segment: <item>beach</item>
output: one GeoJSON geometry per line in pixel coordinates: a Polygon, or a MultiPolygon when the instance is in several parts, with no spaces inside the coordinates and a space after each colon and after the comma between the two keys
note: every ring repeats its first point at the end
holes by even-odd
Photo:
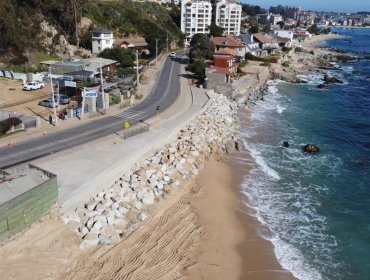
{"type": "MultiPolygon", "coordinates": [[[[248,151],[240,145],[240,151],[225,155],[213,155],[206,163],[204,168],[195,179],[184,183],[183,187],[170,191],[167,197],[156,204],[150,211],[151,216],[137,229],[126,238],[115,245],[95,247],[83,250],[79,249],[80,239],[73,230],[73,225],[64,225],[55,213],[45,218],[11,240],[0,246],[0,272],[3,279],[93,279],[122,279],[126,277],[133,279],[264,279],[295,279],[290,272],[283,269],[277,260],[272,243],[262,238],[260,233],[267,231],[241,202],[243,197],[240,192],[240,187],[244,177],[250,170],[254,163],[248,151]]],[[[319,40],[328,39],[329,35],[307,41],[307,47],[313,48],[319,40]]],[[[248,111],[242,110],[244,119],[248,121],[248,111]]],[[[303,69],[298,62],[296,72],[303,69]]],[[[300,56],[293,54],[293,62],[300,56]]]]}

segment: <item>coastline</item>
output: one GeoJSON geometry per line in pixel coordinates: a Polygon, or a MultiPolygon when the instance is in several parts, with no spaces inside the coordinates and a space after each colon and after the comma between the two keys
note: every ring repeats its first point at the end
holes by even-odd
{"type": "Polygon", "coordinates": [[[248,151],[244,150],[231,156],[224,162],[212,158],[196,180],[197,193],[190,202],[199,221],[202,233],[194,252],[195,265],[189,268],[184,279],[241,279],[260,280],[264,279],[291,280],[295,279],[290,272],[283,269],[277,260],[274,252],[272,243],[260,237],[257,232],[262,229],[260,223],[254,218],[241,211],[241,200],[240,185],[244,176],[250,169],[251,160],[248,151]],[[239,161],[241,156],[244,162],[239,161]]]}
{"type": "MultiPolygon", "coordinates": [[[[79,240],[76,235],[69,233],[73,238],[73,242],[60,238],[66,228],[58,221],[53,220],[58,225],[53,225],[57,238],[53,240],[50,235],[50,244],[41,244],[32,251],[28,249],[16,249],[20,256],[23,252],[34,254],[43,251],[50,255],[44,257],[44,263],[52,263],[59,270],[40,275],[40,277],[47,275],[54,279],[89,279],[96,273],[101,274],[97,279],[102,279],[114,271],[122,273],[129,271],[125,262],[125,256],[134,262],[137,258],[148,266],[137,267],[134,273],[148,275],[146,269],[150,268],[151,260],[159,251],[150,251],[154,245],[162,242],[167,244],[159,248],[165,252],[157,256],[170,264],[175,260],[170,259],[175,255],[178,261],[175,265],[176,269],[166,271],[167,275],[184,275],[184,279],[202,279],[202,277],[218,279],[257,279],[296,279],[287,271],[282,269],[275,256],[272,243],[259,237],[257,233],[262,226],[256,219],[238,210],[239,202],[241,198],[240,187],[243,177],[249,169],[249,161],[241,162],[237,159],[243,155],[244,160],[250,158],[247,151],[241,151],[230,156],[226,163],[220,162],[213,158],[206,162],[205,167],[196,180],[185,186],[183,190],[174,192],[174,196],[157,205],[158,213],[147,221],[131,235],[116,246],[96,249],[90,249],[82,253],[78,251],[79,240]],[[143,248],[135,247],[135,242],[143,242],[143,248]],[[62,257],[58,254],[62,247],[64,251],[62,257]],[[187,238],[178,232],[184,232],[188,234],[187,238]],[[47,246],[50,251],[45,251],[43,247],[47,246]],[[54,256],[56,260],[52,260],[49,256],[54,256]],[[121,261],[121,267],[116,266],[121,261]],[[149,235],[148,239],[141,239],[149,235]],[[132,252],[135,248],[139,252],[132,252]],[[176,244],[179,239],[182,243],[176,244]]],[[[23,233],[28,239],[28,246],[32,247],[32,239],[38,234],[36,230],[43,231],[40,222],[28,233],[23,233]]],[[[23,279],[27,279],[27,269],[23,269],[23,279]]],[[[12,246],[3,245],[9,249],[4,252],[12,252],[12,246]]],[[[27,259],[29,269],[34,260],[27,259]]],[[[313,46],[319,39],[308,42],[313,46]]],[[[155,273],[163,273],[160,269],[156,267],[155,273]]],[[[2,270],[8,269],[5,262],[2,270]]],[[[320,40],[328,40],[327,36],[320,40]]],[[[42,268],[47,270],[46,265],[42,268]]]]}

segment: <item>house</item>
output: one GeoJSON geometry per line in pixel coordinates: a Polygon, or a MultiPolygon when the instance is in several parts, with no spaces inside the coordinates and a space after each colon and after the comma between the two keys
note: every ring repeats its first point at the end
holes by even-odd
{"type": "Polygon", "coordinates": [[[215,24],[224,29],[224,35],[232,35],[236,36],[240,34],[241,19],[241,15],[242,9],[241,5],[237,4],[235,0],[220,0],[216,5],[216,10],[215,15],[216,13],[215,24]]]}
{"type": "Polygon", "coordinates": [[[113,44],[113,46],[120,47],[127,49],[128,48],[138,50],[147,50],[148,48],[148,44],[145,39],[144,37],[123,37],[123,38],[115,40],[113,44]]]}
{"type": "Polygon", "coordinates": [[[206,88],[213,88],[224,85],[226,83],[230,83],[231,77],[237,73],[238,63],[234,59],[233,55],[221,54],[214,54],[213,61],[214,64],[206,69],[206,88]]]}
{"type": "Polygon", "coordinates": [[[100,28],[92,30],[92,52],[93,54],[97,54],[104,50],[105,49],[114,47],[113,46],[113,42],[114,38],[113,37],[113,33],[111,30],[104,28],[100,28]]]}
{"type": "Polygon", "coordinates": [[[273,25],[277,25],[277,23],[283,21],[283,17],[279,14],[271,14],[270,17],[270,24],[273,25]]]}
{"type": "Polygon", "coordinates": [[[254,41],[253,36],[253,35],[246,34],[242,34],[238,36],[239,39],[243,41],[246,46],[246,53],[250,53],[255,56],[260,57],[264,57],[268,55],[267,50],[262,50],[260,47],[258,42],[254,41]]]}
{"type": "Polygon", "coordinates": [[[293,32],[290,30],[275,30],[273,33],[274,36],[282,37],[284,38],[288,38],[291,42],[293,39],[293,32]]]}
{"type": "Polygon", "coordinates": [[[211,38],[211,40],[214,44],[216,48],[216,52],[225,48],[229,48],[234,50],[237,52],[237,56],[243,58],[245,57],[246,49],[246,45],[240,40],[235,39],[233,36],[227,36],[223,37],[215,37],[211,38]]]}
{"type": "Polygon", "coordinates": [[[277,53],[278,47],[279,47],[277,43],[272,42],[272,37],[268,36],[269,35],[264,35],[260,33],[255,33],[253,34],[255,41],[257,41],[259,44],[260,48],[267,51],[268,53],[268,55],[273,55],[277,53]]]}
{"type": "Polygon", "coordinates": [[[292,41],[290,39],[283,37],[278,36],[274,36],[272,39],[272,43],[277,43],[279,48],[283,48],[286,47],[286,48],[290,47],[292,41]]]}
{"type": "Polygon", "coordinates": [[[212,2],[205,0],[183,0],[181,3],[181,31],[186,34],[186,42],[188,43],[193,36],[193,35],[198,33],[207,34],[209,33],[209,28],[207,28],[211,25],[212,15],[212,2]]]}
{"type": "Polygon", "coordinates": [[[98,57],[94,58],[84,59],[85,63],[86,63],[85,70],[93,72],[94,75],[100,73],[100,67],[102,68],[102,72],[107,74],[112,72],[118,68],[119,64],[117,61],[109,59],[98,57]]]}

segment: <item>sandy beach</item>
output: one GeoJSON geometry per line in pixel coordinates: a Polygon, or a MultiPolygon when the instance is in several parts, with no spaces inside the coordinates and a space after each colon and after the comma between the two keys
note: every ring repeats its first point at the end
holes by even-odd
{"type": "MultiPolygon", "coordinates": [[[[253,163],[248,151],[242,150],[226,158],[211,157],[195,180],[187,183],[178,190],[171,191],[169,196],[155,205],[150,211],[152,216],[127,238],[116,245],[106,246],[83,250],[79,249],[80,241],[79,237],[53,213],[0,246],[0,271],[1,279],[120,279],[249,279],[253,280],[266,279],[295,279],[290,272],[282,269],[275,256],[272,243],[260,237],[257,233],[265,230],[256,219],[247,214],[249,210],[241,204],[240,184],[253,163]]],[[[321,40],[328,39],[329,35],[305,41],[308,51],[321,40]]],[[[293,61],[297,60],[298,66],[298,55],[293,55],[293,61]]],[[[307,61],[314,59],[310,57],[307,61]]]]}

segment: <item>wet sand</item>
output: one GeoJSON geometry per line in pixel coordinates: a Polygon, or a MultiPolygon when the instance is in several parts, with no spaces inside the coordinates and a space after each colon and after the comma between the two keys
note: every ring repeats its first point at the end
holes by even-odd
{"type": "Polygon", "coordinates": [[[202,232],[199,242],[196,246],[194,256],[196,264],[189,268],[186,279],[248,279],[252,280],[269,279],[295,279],[290,272],[282,269],[275,256],[272,243],[258,236],[257,232],[264,230],[256,219],[243,212],[249,209],[242,207],[240,187],[243,177],[251,168],[251,159],[247,151],[243,151],[222,162],[211,159],[196,180],[197,192],[190,202],[198,218],[202,232]]]}

